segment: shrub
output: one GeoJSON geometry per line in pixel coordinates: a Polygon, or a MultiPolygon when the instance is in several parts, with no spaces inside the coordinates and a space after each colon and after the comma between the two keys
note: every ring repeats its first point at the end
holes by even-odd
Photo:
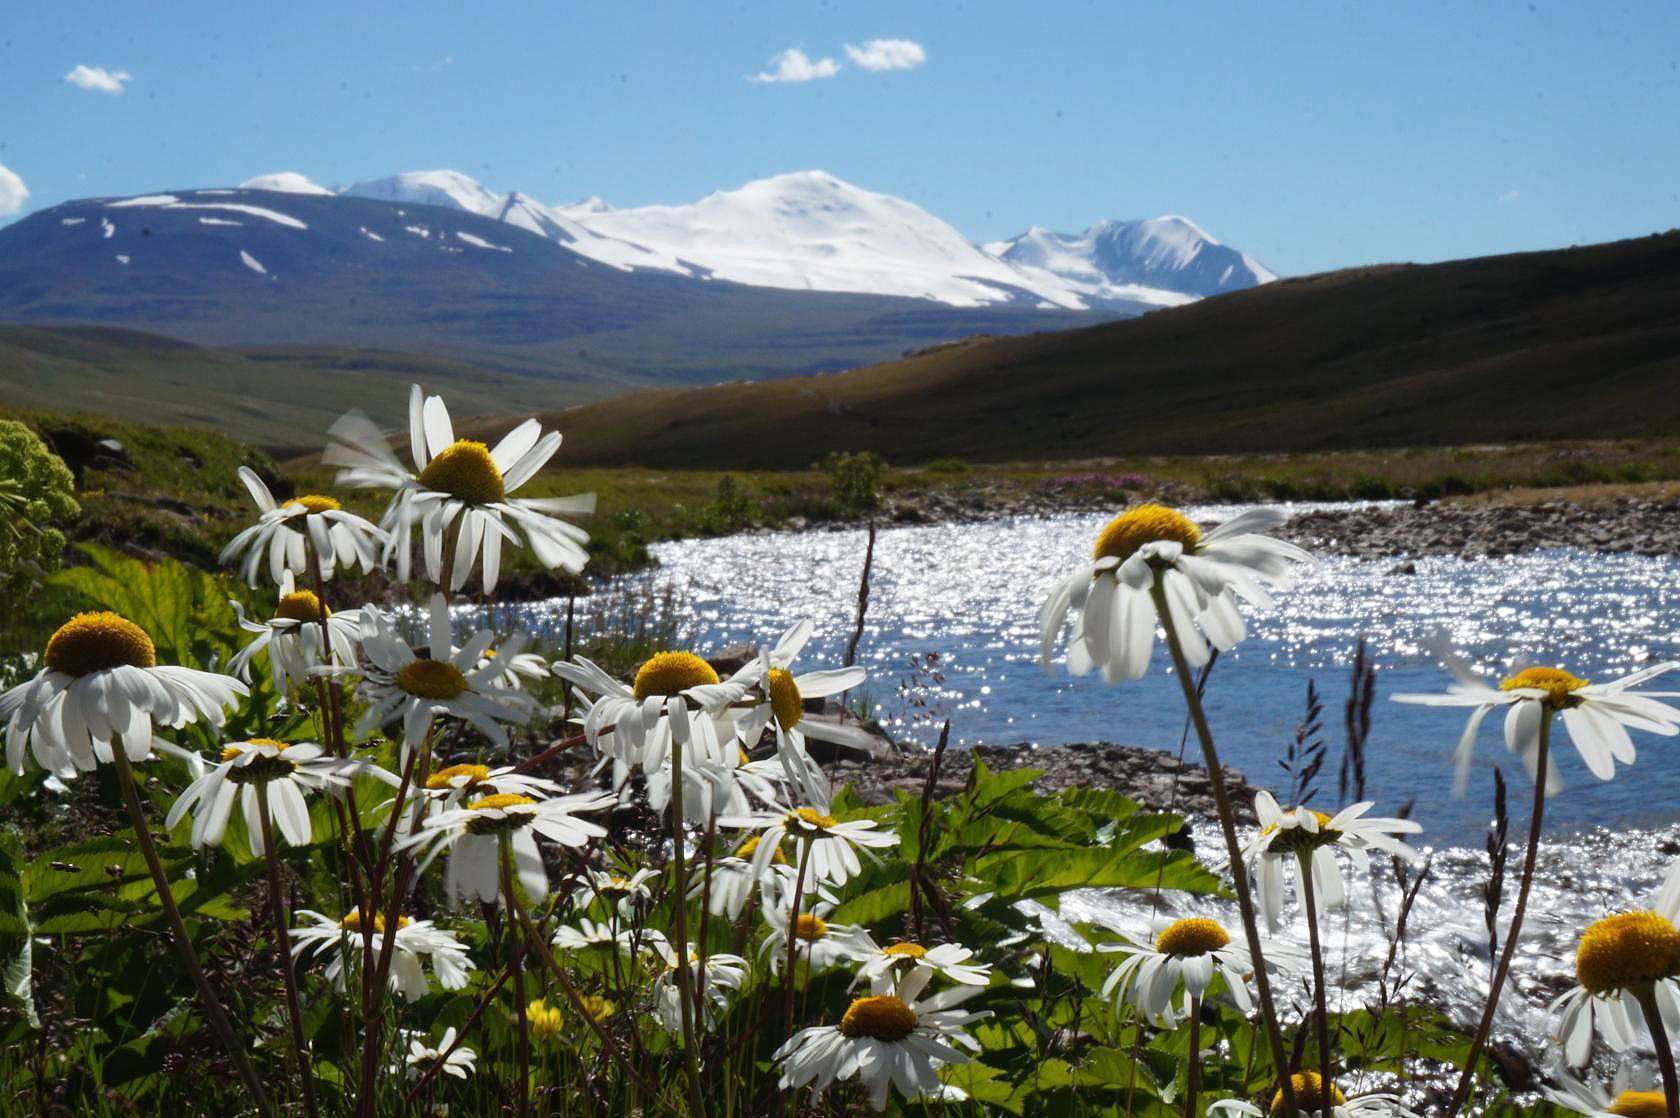
{"type": "Polygon", "coordinates": [[[27,427],[13,420],[0,420],[0,592],[15,594],[60,566],[66,538],[51,523],[72,520],[81,512],[74,496],[74,481],[69,468],[27,427]]]}

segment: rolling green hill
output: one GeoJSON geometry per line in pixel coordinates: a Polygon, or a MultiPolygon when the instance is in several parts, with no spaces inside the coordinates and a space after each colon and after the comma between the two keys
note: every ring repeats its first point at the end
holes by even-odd
{"type": "Polygon", "coordinates": [[[1673,434],[1680,426],[1680,232],[1609,244],[1434,264],[1370,267],[1284,281],[1129,320],[1077,330],[942,346],[909,358],[850,372],[689,390],[645,392],[551,414],[545,420],[565,432],[568,462],[742,468],[802,466],[830,450],[871,449],[898,463],[956,455],[976,461],[1038,460],[1146,454],[1197,455],[1673,434]]]}

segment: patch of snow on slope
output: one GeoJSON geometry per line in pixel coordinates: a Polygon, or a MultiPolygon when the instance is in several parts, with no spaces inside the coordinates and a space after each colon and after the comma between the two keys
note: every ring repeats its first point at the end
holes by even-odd
{"type": "Polygon", "coordinates": [[[242,249],[239,254],[242,262],[246,267],[255,272],[262,275],[268,275],[266,268],[254,257],[248,252],[242,249]]]}
{"type": "Polygon", "coordinates": [[[472,234],[461,231],[456,231],[455,235],[459,240],[476,247],[509,253],[513,250],[507,246],[497,245],[472,234]]]}
{"type": "Polygon", "coordinates": [[[364,226],[359,226],[358,231],[370,239],[377,242],[383,242],[384,238],[378,234],[369,230],[364,226]]]}
{"type": "Polygon", "coordinates": [[[116,226],[109,219],[101,218],[101,222],[102,234],[104,239],[109,239],[113,237],[116,231],[116,226]]]}
{"type": "Polygon", "coordinates": [[[237,212],[261,218],[291,228],[306,230],[309,226],[301,220],[268,208],[239,203],[174,203],[164,208],[175,210],[213,210],[237,212]]]}
{"type": "Polygon", "coordinates": [[[198,221],[201,225],[218,226],[243,227],[243,222],[233,220],[211,217],[198,217],[198,221]]]}
{"type": "Polygon", "coordinates": [[[1036,227],[1010,240],[987,244],[987,250],[1024,268],[1044,270],[1091,298],[1099,300],[1134,298],[1139,290],[1176,294],[1179,302],[1271,282],[1277,276],[1245,255],[1220,243],[1190,220],[1173,214],[1157,218],[1134,221],[1101,221],[1078,234],[1063,234],[1036,227]]]}
{"type": "Polygon", "coordinates": [[[138,196],[114,202],[107,203],[107,208],[115,208],[157,206],[163,206],[176,203],[180,200],[174,195],[168,194],[138,196]]]}
{"type": "Polygon", "coordinates": [[[74,226],[79,225],[85,222],[86,218],[82,217],[66,217],[61,219],[61,225],[66,226],[74,226]]]}
{"type": "Polygon", "coordinates": [[[131,257],[125,254],[116,254],[115,259],[121,264],[126,265],[130,263],[131,257]]]}
{"type": "Polygon", "coordinates": [[[298,172],[285,171],[254,177],[239,184],[240,189],[265,190],[279,192],[315,195],[333,195],[333,191],[317,184],[298,172]]]}
{"type": "Polygon", "coordinates": [[[824,172],[809,171],[755,181],[733,191],[718,192],[692,204],[570,214],[593,232],[656,249],[709,270],[716,278],[757,285],[810,290],[864,292],[926,298],[962,307],[1014,301],[1047,301],[1064,308],[1082,308],[1084,299],[1049,273],[1032,274],[979,249],[949,225],[912,203],[887,195],[865,191],[824,172]]]}

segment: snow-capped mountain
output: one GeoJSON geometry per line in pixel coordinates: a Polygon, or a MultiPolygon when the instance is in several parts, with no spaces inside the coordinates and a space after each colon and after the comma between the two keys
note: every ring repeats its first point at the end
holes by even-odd
{"type": "Polygon", "coordinates": [[[349,186],[342,193],[382,201],[445,206],[509,222],[613,267],[645,269],[793,290],[867,293],[929,299],[960,307],[1007,305],[1141,312],[1275,279],[1269,271],[1180,218],[1100,223],[1076,237],[1034,229],[1013,240],[980,247],[927,210],[898,198],[861,189],[822,171],[809,171],[773,176],[687,204],[616,209],[597,197],[551,207],[518,192],[498,194],[456,171],[411,172],[349,186]]]}
{"type": "Polygon", "coordinates": [[[1131,221],[1101,221],[1079,234],[1061,234],[1035,227],[1011,239],[986,245],[988,252],[1023,267],[1043,270],[1063,280],[1078,292],[1096,301],[1137,297],[1139,291],[1173,291],[1189,297],[1204,297],[1247,288],[1275,280],[1277,276],[1243,253],[1220,243],[1187,218],[1169,215],[1151,219],[1131,221]]]}

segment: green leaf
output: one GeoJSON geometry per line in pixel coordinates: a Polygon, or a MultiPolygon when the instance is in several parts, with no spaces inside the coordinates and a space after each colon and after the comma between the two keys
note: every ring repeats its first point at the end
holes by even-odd
{"type": "Polygon", "coordinates": [[[1010,900],[1053,898],[1070,889],[1093,887],[1166,888],[1198,893],[1216,893],[1220,888],[1218,879],[1185,851],[1136,850],[1117,852],[1103,847],[1071,850],[1033,850],[990,855],[976,862],[974,874],[991,883],[998,896],[1010,900]]]}
{"type": "Polygon", "coordinates": [[[22,1010],[31,1028],[37,1030],[40,1026],[32,995],[33,975],[33,930],[21,875],[23,853],[21,844],[14,834],[0,834],[0,999],[22,1010]]]}

